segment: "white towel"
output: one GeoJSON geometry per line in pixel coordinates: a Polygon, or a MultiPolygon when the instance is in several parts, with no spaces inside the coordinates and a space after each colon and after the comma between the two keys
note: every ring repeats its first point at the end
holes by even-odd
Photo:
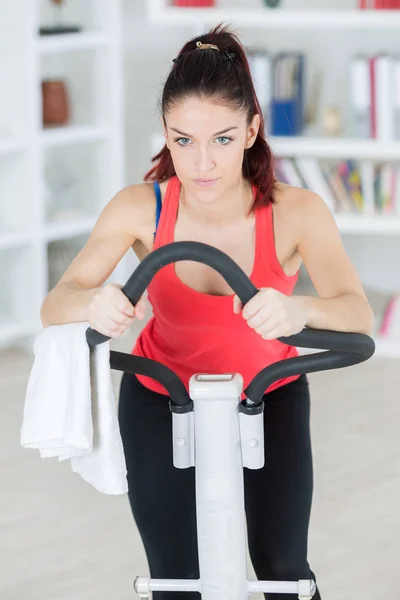
{"type": "Polygon", "coordinates": [[[126,464],[120,432],[110,370],[110,341],[89,349],[85,335],[89,323],[74,323],[46,327],[34,341],[34,362],[27,387],[21,432],[21,445],[25,448],[38,449],[42,458],[59,456],[59,462],[70,458],[72,470],[102,493],[116,495],[128,492],[126,464]]]}

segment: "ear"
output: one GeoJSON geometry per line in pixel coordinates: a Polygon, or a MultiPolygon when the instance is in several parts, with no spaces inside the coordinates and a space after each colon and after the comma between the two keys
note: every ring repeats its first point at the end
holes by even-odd
{"type": "Polygon", "coordinates": [[[250,148],[254,143],[257,137],[259,131],[260,125],[260,117],[258,113],[256,113],[253,117],[252,122],[248,128],[247,133],[247,138],[246,149],[250,148]]]}

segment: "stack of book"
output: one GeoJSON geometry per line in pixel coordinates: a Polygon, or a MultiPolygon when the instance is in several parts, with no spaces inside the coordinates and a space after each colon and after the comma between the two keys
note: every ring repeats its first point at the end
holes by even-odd
{"type": "Polygon", "coordinates": [[[331,161],[320,161],[315,158],[277,158],[275,164],[276,178],[282,182],[292,186],[309,189],[320,195],[326,202],[332,212],[337,213],[354,213],[372,215],[383,214],[400,215],[400,163],[379,163],[375,164],[369,161],[361,162],[353,160],[331,161]]]}

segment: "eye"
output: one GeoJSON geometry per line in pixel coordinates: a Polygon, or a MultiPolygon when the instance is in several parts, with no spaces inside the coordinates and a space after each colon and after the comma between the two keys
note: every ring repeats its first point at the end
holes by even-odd
{"type": "Polygon", "coordinates": [[[178,138],[174,141],[178,143],[178,145],[183,146],[189,145],[186,143],[179,143],[183,140],[191,141],[188,139],[190,138],[180,137],[182,138],[178,138]]]}
{"type": "Polygon", "coordinates": [[[220,136],[215,139],[220,140],[227,140],[227,142],[225,143],[221,143],[221,145],[225,145],[229,144],[232,140],[232,138],[225,136],[220,136]]]}

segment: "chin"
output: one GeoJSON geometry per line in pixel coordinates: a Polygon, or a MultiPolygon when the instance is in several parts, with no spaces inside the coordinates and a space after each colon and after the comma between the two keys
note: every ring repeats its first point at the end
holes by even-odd
{"type": "Polygon", "coordinates": [[[197,201],[205,203],[210,203],[218,200],[221,196],[221,191],[214,188],[216,187],[200,189],[195,185],[190,188],[191,194],[197,201]]]}

